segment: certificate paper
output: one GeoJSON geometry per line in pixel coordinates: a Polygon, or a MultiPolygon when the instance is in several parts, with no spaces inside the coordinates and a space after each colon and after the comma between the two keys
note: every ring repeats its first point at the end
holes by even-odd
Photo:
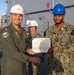
{"type": "Polygon", "coordinates": [[[32,41],[32,50],[37,53],[47,53],[49,48],[51,47],[51,42],[50,38],[34,38],[32,41]]]}

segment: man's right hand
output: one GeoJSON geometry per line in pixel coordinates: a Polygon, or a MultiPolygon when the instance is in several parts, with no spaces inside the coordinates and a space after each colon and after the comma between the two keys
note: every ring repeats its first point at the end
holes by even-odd
{"type": "Polygon", "coordinates": [[[32,49],[28,49],[26,52],[29,54],[32,54],[30,55],[36,54],[32,49]]]}
{"type": "Polygon", "coordinates": [[[49,47],[48,53],[56,52],[57,51],[57,47],[51,47],[50,49],[49,47]]]}
{"type": "Polygon", "coordinates": [[[29,61],[35,63],[33,64],[37,64],[40,65],[41,59],[38,57],[29,57],[28,61],[29,59],[29,61]]]}

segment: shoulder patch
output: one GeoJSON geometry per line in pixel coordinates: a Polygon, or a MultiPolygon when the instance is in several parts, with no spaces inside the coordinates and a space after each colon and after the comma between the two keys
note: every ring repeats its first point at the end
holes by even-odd
{"type": "Polygon", "coordinates": [[[3,38],[7,38],[9,35],[9,33],[7,32],[3,32],[2,36],[3,38]]]}

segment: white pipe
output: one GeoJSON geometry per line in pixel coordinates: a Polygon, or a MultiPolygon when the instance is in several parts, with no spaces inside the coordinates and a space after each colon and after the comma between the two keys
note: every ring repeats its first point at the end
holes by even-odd
{"type": "Polygon", "coordinates": [[[54,0],[52,2],[52,8],[54,8],[54,0]]]}
{"type": "Polygon", "coordinates": [[[14,6],[15,4],[15,0],[14,1],[14,6]]]}

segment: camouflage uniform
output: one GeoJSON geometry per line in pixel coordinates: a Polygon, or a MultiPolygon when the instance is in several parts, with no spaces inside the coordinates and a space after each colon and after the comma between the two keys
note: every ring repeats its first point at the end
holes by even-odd
{"type": "Polygon", "coordinates": [[[51,37],[52,41],[52,45],[53,47],[57,47],[57,51],[49,54],[49,62],[48,67],[49,65],[48,70],[49,75],[74,75],[74,26],[71,25],[67,23],[64,23],[63,27],[56,33],[54,30],[55,25],[50,27],[46,30],[46,37],[51,37]]]}
{"type": "MultiPolygon", "coordinates": [[[[29,67],[28,65],[29,69],[30,75],[40,75],[40,66],[36,65],[31,62],[28,62],[29,64],[28,63],[29,67]]],[[[36,33],[32,35],[27,36],[29,37],[28,41],[29,39],[29,46],[28,44],[29,47],[27,48],[32,48],[32,39],[35,38],[41,38],[41,35],[37,33],[36,33]]],[[[38,56],[42,56],[42,54],[37,54],[39,55],[35,55],[38,56]]]]}
{"type": "Polygon", "coordinates": [[[26,45],[27,47],[26,38],[27,38],[26,31],[22,28],[20,28],[21,30],[20,34],[17,30],[16,30],[12,24],[11,24],[3,30],[1,34],[1,38],[2,48],[3,57],[2,55],[2,67],[1,65],[2,71],[1,70],[2,74],[3,75],[26,75],[26,71],[25,68],[26,68],[25,64],[28,58],[28,54],[27,56],[25,52],[26,52],[26,45]]]}

